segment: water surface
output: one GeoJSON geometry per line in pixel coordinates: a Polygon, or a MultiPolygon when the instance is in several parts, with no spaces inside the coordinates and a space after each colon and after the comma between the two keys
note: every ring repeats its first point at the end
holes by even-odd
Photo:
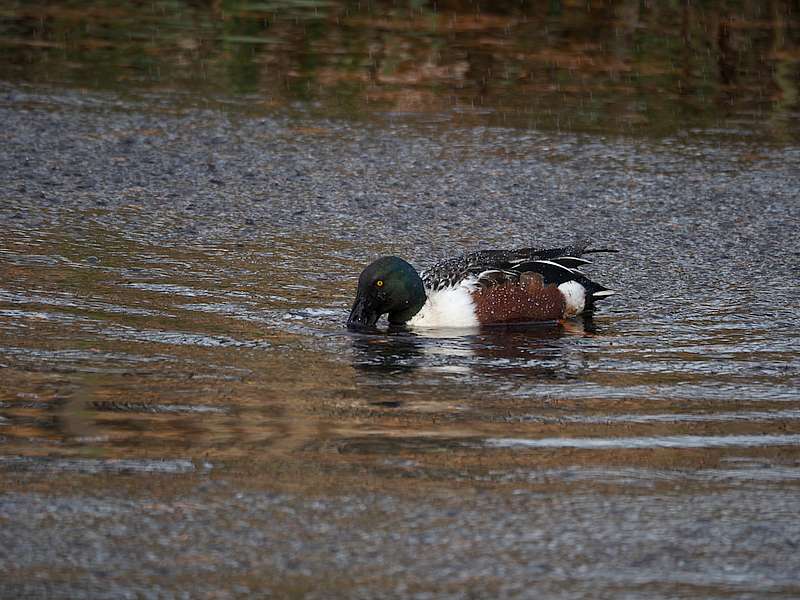
{"type": "Polygon", "coordinates": [[[92,598],[161,595],[320,597],[462,597],[466,588],[483,597],[718,597],[799,596],[800,344],[797,301],[800,153],[797,147],[798,20],[794,3],[663,4],[416,5],[304,2],[282,3],[13,4],[0,8],[0,121],[0,487],[0,596],[92,598]],[[458,252],[497,247],[561,245],[585,236],[621,252],[598,256],[586,272],[617,292],[591,317],[558,324],[418,332],[350,333],[343,327],[361,268],[379,254],[402,255],[420,268],[458,252]]]}
{"type": "MultiPolygon", "coordinates": [[[[763,461],[780,469],[797,467],[800,406],[797,393],[800,358],[790,273],[794,256],[778,238],[788,264],[764,264],[779,248],[737,249],[735,257],[714,259],[705,242],[685,242],[677,256],[620,241],[623,253],[598,257],[591,274],[620,291],[593,316],[559,324],[372,334],[350,333],[343,328],[356,276],[382,230],[386,253],[396,248],[388,230],[367,229],[361,237],[318,228],[299,238],[266,229],[263,242],[150,244],[136,239],[129,222],[116,230],[108,227],[106,211],[64,214],[57,228],[9,229],[0,248],[4,269],[0,311],[5,386],[1,399],[4,454],[20,457],[132,459],[201,457],[212,464],[238,458],[269,461],[274,450],[336,448],[338,463],[414,459],[416,477],[459,455],[481,474],[524,461],[533,472],[542,467],[537,451],[571,447],[591,454],[549,454],[547,467],[591,463],[657,468],[666,461],[672,470],[744,465],[737,476],[747,480],[751,472],[745,459],[763,461]]],[[[528,236],[504,226],[511,240],[523,245],[528,236]]],[[[422,222],[413,227],[417,237],[438,226],[422,222]]],[[[404,241],[412,254],[422,254],[420,246],[404,241]]],[[[468,470],[443,477],[469,478],[468,470]]]]}

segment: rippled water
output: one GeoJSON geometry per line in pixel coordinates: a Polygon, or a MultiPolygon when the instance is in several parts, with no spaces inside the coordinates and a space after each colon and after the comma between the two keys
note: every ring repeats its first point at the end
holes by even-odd
{"type": "MultiPolygon", "coordinates": [[[[480,460],[472,477],[516,465],[520,454],[570,447],[593,455],[547,455],[546,467],[592,464],[596,476],[605,477],[597,465],[618,466],[701,468],[728,478],[740,463],[744,479],[750,477],[749,463],[725,462],[755,459],[774,466],[778,482],[797,467],[800,442],[800,347],[792,298],[795,289],[778,267],[721,284],[714,263],[689,261],[682,286],[661,287],[660,278],[684,267],[640,256],[636,249],[599,259],[591,272],[620,291],[591,318],[563,324],[371,335],[346,332],[343,326],[363,252],[357,240],[343,241],[323,230],[302,238],[274,238],[271,251],[260,245],[155,246],[121,238],[100,225],[97,214],[77,218],[68,230],[8,231],[2,242],[3,287],[0,291],[0,350],[5,383],[0,394],[0,432],[6,467],[46,456],[63,457],[50,468],[80,469],[102,457],[103,469],[147,469],[154,456],[180,470],[191,456],[221,468],[236,468],[237,460],[269,461],[273,453],[336,447],[343,465],[414,457],[418,476],[441,468],[441,449],[464,460],[480,460]]],[[[543,466],[531,455],[531,473],[543,466]]]]}
{"type": "Polygon", "coordinates": [[[800,480],[800,343],[797,272],[800,261],[800,153],[797,146],[798,17],[795,3],[684,3],[411,4],[306,1],[283,2],[13,3],[0,12],[0,285],[0,597],[172,597],[191,588],[200,597],[462,597],[466,588],[485,597],[722,597],[799,596],[797,484],[800,480]],[[361,268],[377,255],[398,254],[421,268],[455,253],[483,248],[559,245],[587,237],[621,252],[597,257],[587,273],[619,293],[601,303],[595,316],[554,325],[365,334],[343,327],[361,268]]]}

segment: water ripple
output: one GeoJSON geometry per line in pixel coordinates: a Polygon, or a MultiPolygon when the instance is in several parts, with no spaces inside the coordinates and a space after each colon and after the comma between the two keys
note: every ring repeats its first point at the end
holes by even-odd
{"type": "MultiPolygon", "coordinates": [[[[0,456],[0,467],[11,470],[60,471],[74,471],[88,473],[124,473],[128,472],[137,473],[167,473],[172,474],[193,472],[198,470],[198,466],[190,459],[162,459],[158,460],[136,459],[97,459],[26,457],[20,456],[0,456]]],[[[207,463],[200,467],[206,471],[212,467],[207,463]]]]}
{"type": "Polygon", "coordinates": [[[732,435],[710,436],[683,435],[643,437],[597,438],[547,438],[533,439],[511,438],[490,438],[485,440],[485,446],[499,448],[567,448],[597,450],[602,449],[671,448],[720,448],[778,446],[800,446],[800,434],[764,435],[732,435]]]}

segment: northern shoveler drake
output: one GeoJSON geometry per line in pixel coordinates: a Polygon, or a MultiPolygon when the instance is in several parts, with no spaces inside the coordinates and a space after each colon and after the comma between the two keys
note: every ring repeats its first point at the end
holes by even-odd
{"type": "Polygon", "coordinates": [[[370,264],[360,275],[356,297],[347,322],[349,328],[373,328],[381,316],[386,314],[391,325],[406,325],[413,328],[471,327],[493,324],[558,321],[593,309],[595,302],[615,292],[591,280],[578,269],[591,261],[581,257],[586,254],[617,251],[604,248],[589,249],[586,241],[561,248],[547,249],[484,250],[444,260],[421,273],[403,259],[393,256],[382,257],[370,264]]]}

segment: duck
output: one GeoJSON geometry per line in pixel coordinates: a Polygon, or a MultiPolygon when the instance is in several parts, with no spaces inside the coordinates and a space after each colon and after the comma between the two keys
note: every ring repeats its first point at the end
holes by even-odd
{"type": "Polygon", "coordinates": [[[596,302],[614,294],[612,290],[588,278],[579,268],[592,262],[584,255],[617,252],[609,248],[589,248],[589,241],[580,241],[560,248],[529,248],[480,250],[440,261],[420,273],[408,261],[396,256],[382,256],[371,263],[360,273],[355,299],[347,321],[347,327],[352,330],[374,329],[382,316],[386,315],[390,326],[414,329],[437,328],[473,328],[481,326],[541,322],[560,322],[580,314],[594,312],[596,302]]]}

